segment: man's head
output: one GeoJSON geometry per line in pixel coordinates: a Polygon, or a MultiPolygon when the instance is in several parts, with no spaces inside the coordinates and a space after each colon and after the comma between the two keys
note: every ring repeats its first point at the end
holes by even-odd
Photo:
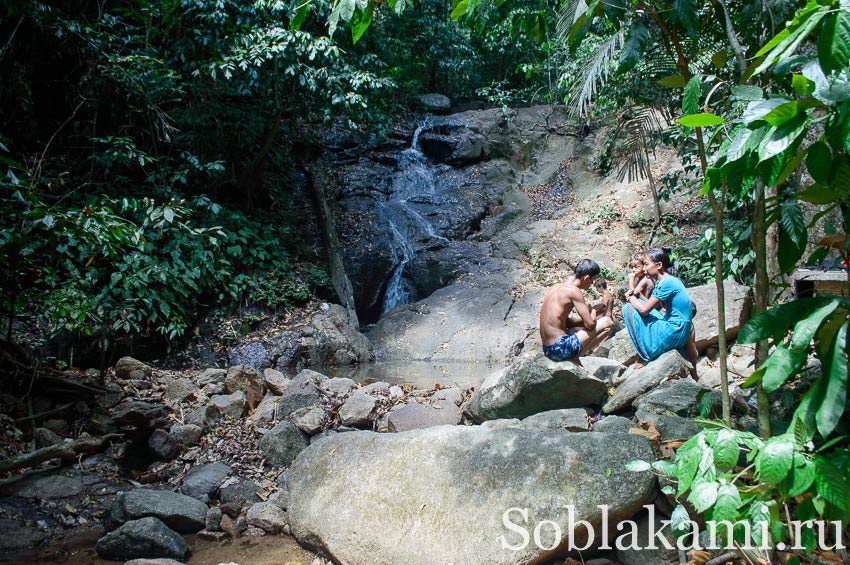
{"type": "Polygon", "coordinates": [[[585,290],[591,286],[595,277],[600,274],[600,267],[595,261],[588,259],[582,259],[576,266],[574,276],[579,287],[585,290]]]}

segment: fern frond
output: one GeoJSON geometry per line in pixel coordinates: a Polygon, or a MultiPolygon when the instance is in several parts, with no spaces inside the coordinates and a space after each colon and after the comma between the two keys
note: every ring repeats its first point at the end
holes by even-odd
{"type": "Polygon", "coordinates": [[[619,63],[618,53],[623,47],[625,39],[623,30],[619,29],[602,42],[581,70],[574,85],[569,92],[569,113],[571,117],[586,116],[590,105],[593,99],[615,70],[619,63]]]}
{"type": "Polygon", "coordinates": [[[626,108],[620,115],[620,120],[613,136],[615,141],[614,160],[620,164],[618,177],[621,182],[627,178],[630,183],[636,180],[641,180],[649,176],[650,155],[654,153],[654,141],[658,133],[669,127],[672,122],[672,116],[664,105],[657,107],[651,106],[633,105],[626,108]]]}

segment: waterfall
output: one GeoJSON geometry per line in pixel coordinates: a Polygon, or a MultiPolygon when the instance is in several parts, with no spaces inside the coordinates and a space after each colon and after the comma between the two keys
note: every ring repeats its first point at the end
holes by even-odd
{"type": "Polygon", "coordinates": [[[398,169],[391,180],[391,196],[382,208],[382,212],[388,223],[394,244],[393,251],[395,265],[387,285],[382,311],[386,312],[398,305],[409,301],[410,293],[403,280],[404,270],[407,265],[415,256],[418,242],[420,249],[423,241],[449,241],[439,234],[431,221],[414,208],[413,203],[431,203],[436,195],[436,177],[432,166],[425,155],[420,151],[419,140],[420,134],[430,127],[427,121],[419,125],[415,131],[411,145],[400,154],[398,161],[398,169]]]}

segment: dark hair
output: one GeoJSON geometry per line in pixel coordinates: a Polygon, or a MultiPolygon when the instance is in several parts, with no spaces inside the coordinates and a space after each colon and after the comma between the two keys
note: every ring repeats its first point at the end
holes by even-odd
{"type": "Polygon", "coordinates": [[[576,265],[574,273],[576,277],[582,277],[587,275],[594,276],[598,275],[601,271],[600,267],[595,261],[588,259],[583,259],[576,265]]]}
{"type": "Polygon", "coordinates": [[[677,276],[677,272],[668,254],[672,249],[668,247],[661,248],[655,248],[647,250],[643,254],[654,263],[661,263],[661,270],[670,275],[677,276]]]}
{"type": "Polygon", "coordinates": [[[636,253],[632,256],[632,261],[639,261],[643,259],[645,255],[645,252],[641,251],[636,253]]]}
{"type": "Polygon", "coordinates": [[[593,287],[607,289],[607,282],[602,278],[597,278],[593,283],[593,287]]]}

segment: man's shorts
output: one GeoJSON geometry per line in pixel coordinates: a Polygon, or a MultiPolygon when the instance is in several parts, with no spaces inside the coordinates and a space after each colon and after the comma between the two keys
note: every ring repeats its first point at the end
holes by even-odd
{"type": "Polygon", "coordinates": [[[581,349],[581,342],[576,333],[569,333],[564,335],[552,345],[548,346],[544,345],[543,348],[544,355],[551,360],[557,362],[564,361],[573,357],[577,356],[581,349]]]}

